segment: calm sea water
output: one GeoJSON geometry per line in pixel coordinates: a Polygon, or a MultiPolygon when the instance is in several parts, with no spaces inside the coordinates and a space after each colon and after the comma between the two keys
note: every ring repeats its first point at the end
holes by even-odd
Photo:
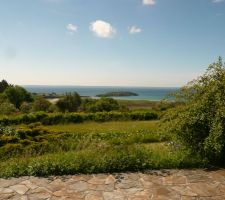
{"type": "Polygon", "coordinates": [[[24,86],[29,92],[42,93],[52,93],[54,92],[58,94],[63,94],[67,92],[77,92],[82,96],[87,96],[94,97],[99,94],[103,94],[109,92],[117,92],[122,91],[133,92],[138,94],[138,96],[124,97],[115,97],[115,99],[137,100],[151,100],[156,101],[164,99],[167,95],[179,89],[177,88],[173,88],[153,87],[118,87],[98,86],[24,86]]]}

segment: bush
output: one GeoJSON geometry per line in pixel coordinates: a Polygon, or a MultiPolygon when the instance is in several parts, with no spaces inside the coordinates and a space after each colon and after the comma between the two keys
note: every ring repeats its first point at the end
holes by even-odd
{"type": "Polygon", "coordinates": [[[68,93],[62,98],[58,101],[57,101],[56,105],[62,113],[63,112],[67,112],[65,111],[71,112],[75,112],[79,109],[78,108],[81,104],[81,98],[78,93],[74,92],[76,93],[71,94],[73,93],[68,93]]]}
{"type": "Polygon", "coordinates": [[[114,111],[110,111],[112,112],[108,112],[86,113],[49,113],[41,112],[29,114],[25,114],[19,115],[15,117],[6,117],[0,118],[0,124],[8,125],[15,124],[23,124],[21,123],[27,124],[39,122],[46,125],[50,125],[64,123],[80,123],[84,121],[95,121],[102,122],[109,121],[130,120],[137,120],[141,121],[148,120],[154,120],[158,119],[158,115],[156,113],[147,111],[122,112],[114,111]]]}
{"type": "Polygon", "coordinates": [[[23,113],[30,113],[32,109],[32,104],[27,102],[23,102],[20,107],[20,111],[23,113]]]}
{"type": "MultiPolygon", "coordinates": [[[[121,108],[121,107],[117,101],[112,98],[108,98],[104,97],[103,98],[97,99],[93,99],[87,98],[83,100],[80,109],[81,111],[92,112],[106,112],[120,110],[121,108]]],[[[123,109],[124,110],[125,110],[124,106],[123,109]]]]}
{"type": "Polygon", "coordinates": [[[0,114],[3,115],[8,115],[13,114],[17,112],[18,112],[18,111],[15,106],[11,103],[10,103],[7,101],[0,103],[0,114]]]}
{"type": "Polygon", "coordinates": [[[41,96],[37,96],[34,101],[33,104],[33,111],[37,112],[38,111],[49,111],[49,107],[51,106],[51,103],[43,97],[41,96]]]}
{"type": "Polygon", "coordinates": [[[193,153],[199,153],[204,158],[214,163],[224,164],[225,160],[224,158],[225,152],[225,65],[220,57],[218,62],[211,64],[205,74],[197,79],[191,82],[174,95],[178,101],[182,102],[185,104],[170,112],[165,118],[168,123],[167,128],[173,133],[175,133],[182,143],[192,150],[193,153]]]}

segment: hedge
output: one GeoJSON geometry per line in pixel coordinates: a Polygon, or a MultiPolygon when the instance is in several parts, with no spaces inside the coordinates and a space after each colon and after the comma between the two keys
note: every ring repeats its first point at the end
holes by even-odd
{"type": "Polygon", "coordinates": [[[12,117],[4,117],[0,118],[0,124],[7,125],[28,124],[35,123],[39,122],[46,125],[60,124],[73,123],[80,123],[86,121],[95,121],[99,122],[112,121],[123,121],[132,120],[141,121],[150,120],[154,120],[158,119],[158,114],[154,112],[144,111],[123,112],[111,111],[112,112],[108,112],[86,113],[64,113],[66,114],[60,113],[50,113],[41,112],[28,114],[24,114],[12,117]]]}

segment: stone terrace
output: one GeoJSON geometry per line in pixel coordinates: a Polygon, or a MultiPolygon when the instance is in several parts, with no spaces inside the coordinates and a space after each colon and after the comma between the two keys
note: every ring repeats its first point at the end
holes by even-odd
{"type": "Polygon", "coordinates": [[[6,179],[0,179],[0,200],[6,199],[25,200],[37,200],[41,199],[56,200],[62,199],[69,200],[151,200],[215,200],[225,200],[225,170],[219,170],[212,171],[202,170],[173,170],[151,171],[147,173],[131,173],[109,174],[85,175],[66,176],[58,177],[39,178],[35,177],[26,177],[6,179]]]}

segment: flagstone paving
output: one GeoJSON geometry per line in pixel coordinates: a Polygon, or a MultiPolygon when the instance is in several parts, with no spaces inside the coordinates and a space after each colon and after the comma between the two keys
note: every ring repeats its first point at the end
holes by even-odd
{"type": "Polygon", "coordinates": [[[225,169],[215,170],[171,170],[151,171],[144,173],[131,173],[109,174],[83,175],[52,177],[45,178],[31,177],[25,177],[6,179],[0,179],[0,200],[10,199],[17,200],[37,200],[41,199],[46,200],[113,200],[225,200],[225,169]]]}

